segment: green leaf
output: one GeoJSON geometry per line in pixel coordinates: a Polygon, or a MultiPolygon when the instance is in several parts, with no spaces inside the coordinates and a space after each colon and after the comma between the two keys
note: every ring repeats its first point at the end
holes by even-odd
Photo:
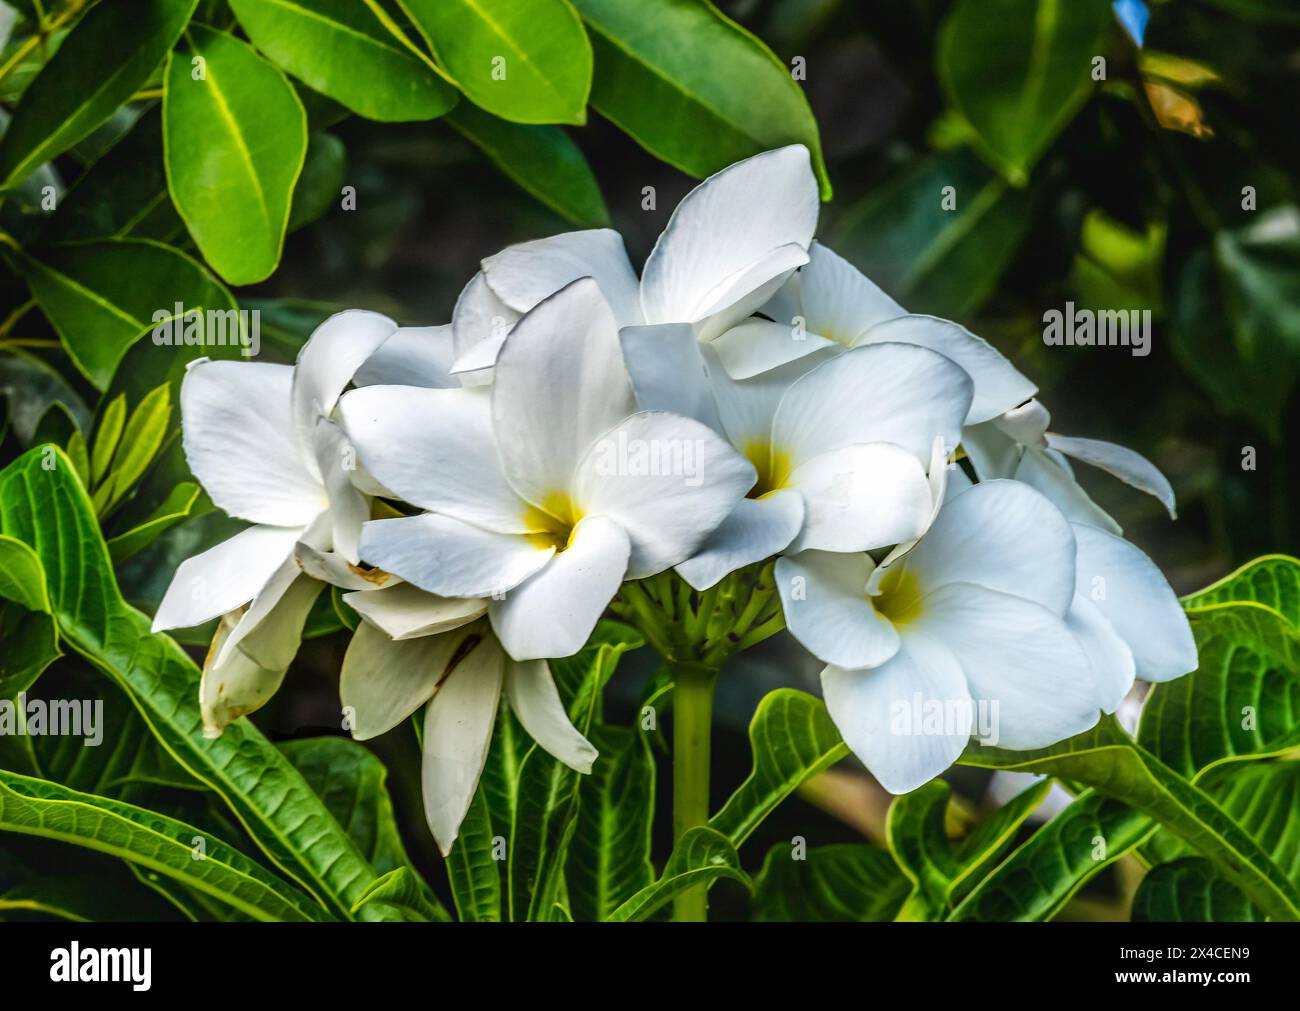
{"type": "Polygon", "coordinates": [[[163,154],[161,108],[156,104],[142,115],[127,133],[85,171],[60,200],[40,238],[43,243],[106,238],[148,238],[170,243],[184,233],[184,226],[171,202],[167,189],[163,154]]]}
{"type": "Polygon", "coordinates": [[[943,780],[934,780],[909,793],[895,798],[889,808],[886,830],[890,850],[902,871],[914,886],[899,916],[910,920],[932,920],[940,918],[944,912],[950,883],[957,877],[958,868],[951,841],[945,832],[945,821],[952,790],[943,780]]]}
{"type": "Polygon", "coordinates": [[[448,115],[447,122],[483,151],[502,172],[545,205],[570,222],[587,227],[608,225],[608,212],[597,181],[583,153],[563,129],[555,126],[514,124],[490,115],[469,104],[463,104],[448,115]]]}
{"type": "Polygon", "coordinates": [[[1280,753],[1300,743],[1300,635],[1280,614],[1260,604],[1246,602],[1214,605],[1190,611],[1188,616],[1197,645],[1199,660],[1197,671],[1153,688],[1144,705],[1137,738],[1140,745],[1182,776],[1192,777],[1216,764],[1242,758],[1256,758],[1280,753]]]}
{"type": "Polygon", "coordinates": [[[1045,750],[1014,752],[971,745],[960,763],[979,767],[1044,773],[1090,786],[1157,821],[1214,862],[1227,879],[1238,885],[1262,910],[1275,919],[1300,919],[1300,889],[1291,883],[1263,849],[1207,795],[1126,737],[1109,716],[1091,731],[1045,750]]]}
{"type": "MultiPolygon", "coordinates": [[[[317,794],[377,872],[393,881],[392,874],[404,870],[409,876],[402,881],[403,890],[419,892],[418,909],[439,911],[432,918],[446,921],[451,919],[434,894],[418,875],[401,839],[393,806],[386,786],[387,770],[379,759],[361,744],[343,737],[315,737],[280,743],[278,747],[317,794]]],[[[377,880],[354,907],[374,896],[377,880]]]]}
{"type": "Polygon", "coordinates": [[[1006,853],[1014,843],[1017,831],[1042,802],[1052,788],[1052,780],[1045,778],[1021,792],[978,824],[974,830],[956,849],[958,873],[947,889],[948,904],[952,906],[958,903],[1006,853]]]}
{"type": "Polygon", "coordinates": [[[446,113],[458,100],[455,89],[432,72],[424,63],[398,43],[368,8],[357,0],[231,0],[231,7],[254,45],[289,73],[358,114],[374,120],[394,122],[433,119],[446,113]]]}
{"type": "Polygon", "coordinates": [[[171,414],[169,385],[163,384],[150,391],[134,408],[112,460],[112,468],[104,485],[96,491],[93,501],[100,515],[105,515],[126,495],[132,491],[161,448],[168,433],[168,424],[171,414]]]}
{"type": "Polygon", "coordinates": [[[505,119],[521,123],[584,123],[586,105],[592,82],[592,51],[578,15],[565,0],[408,0],[398,2],[465,95],[478,106],[505,119]]]}
{"type": "Polygon", "coordinates": [[[655,156],[700,179],[752,154],[798,142],[808,146],[820,183],[822,200],[830,200],[831,188],[822,157],[816,122],[801,89],[789,70],[762,41],[702,0],[646,0],[632,5],[622,0],[573,0],[589,27],[596,60],[590,103],[655,156]]]}
{"type": "Polygon", "coordinates": [[[108,403],[97,427],[91,458],[90,482],[96,486],[103,480],[122,434],[126,418],[126,404],[124,395],[118,395],[108,403]]]}
{"type": "Polygon", "coordinates": [[[841,844],[812,848],[800,857],[794,855],[789,844],[781,843],[772,847],[755,882],[753,905],[754,919],[763,922],[875,922],[893,920],[911,889],[911,883],[886,851],[867,844],[841,844]]]}
{"type": "Polygon", "coordinates": [[[326,214],[340,197],[346,179],[347,155],[342,141],[326,131],[317,131],[311,134],[304,167],[295,187],[288,229],[293,231],[317,220],[326,214]]]}
{"type": "Polygon", "coordinates": [[[7,409],[7,421],[25,448],[31,446],[41,421],[51,409],[62,409],[71,418],[78,429],[84,432],[91,428],[92,416],[81,397],[62,375],[34,355],[0,354],[0,395],[7,409]]]}
{"type": "Polygon", "coordinates": [[[804,780],[829,767],[847,755],[848,751],[821,700],[794,689],[782,688],[769,693],[759,703],[749,728],[753,765],[751,773],[718,813],[710,819],[709,825],[739,847],[762,821],[804,780]]]}
{"type": "Polygon", "coordinates": [[[198,701],[199,669],[171,638],[150,634],[148,618],[123,602],[86,496],[66,458],[51,448],[53,469],[42,467],[46,452],[33,449],[0,472],[0,531],[33,545],[45,568],[53,608],[63,639],[126,692],[162,745],[189,773],[221,796],[253,839],[277,865],[338,915],[345,916],[376,875],[361,853],[288,761],[246,720],[236,720],[215,741],[204,738],[198,701]]]}
{"type": "Polygon", "coordinates": [[[182,482],[174,487],[165,500],[144,519],[108,541],[107,545],[113,565],[119,565],[146,547],[168,529],[193,515],[202,495],[199,485],[193,482],[182,482]]]}
{"type": "Polygon", "coordinates": [[[1032,222],[1041,187],[1013,188],[983,164],[968,148],[960,148],[923,160],[852,205],[830,228],[834,248],[896,299],[915,311],[962,320],[978,310],[991,293],[1019,250],[1032,222]],[[949,193],[955,204],[948,210],[944,199],[949,193]]]}
{"type": "Polygon", "coordinates": [[[441,905],[430,901],[431,894],[412,869],[405,867],[399,867],[385,874],[374,882],[353,907],[353,912],[361,912],[367,907],[381,906],[408,922],[444,922],[450,919],[441,905]]]}
{"type": "Polygon", "coordinates": [[[459,920],[463,922],[500,922],[504,919],[502,874],[494,855],[495,839],[499,836],[505,842],[508,822],[502,832],[496,834],[484,789],[481,785],[471,803],[447,860],[447,869],[459,920]]]}
{"type": "Polygon", "coordinates": [[[615,922],[642,921],[648,919],[680,893],[698,885],[707,884],[724,877],[736,881],[752,889],[750,879],[741,868],[735,848],[727,837],[707,826],[698,826],[689,830],[682,836],[669,859],[659,880],[637,892],[611,913],[608,920],[615,922]]]}
{"type": "Polygon", "coordinates": [[[283,74],[234,37],[194,25],[167,63],[163,104],[165,161],[172,200],[207,262],[231,284],[250,284],[266,279],[278,265],[290,212],[292,194],[304,162],[307,146],[306,115],[296,93],[283,74]]]}
{"type": "Polygon", "coordinates": [[[1252,922],[1262,919],[1241,892],[1221,879],[1207,859],[1190,857],[1156,866],[1143,879],[1133,899],[1131,917],[1133,922],[1252,922]]]}
{"type": "MultiPolygon", "coordinates": [[[[0,535],[0,603],[0,639],[6,646],[0,654],[0,704],[28,690],[59,655],[57,626],[52,617],[44,569],[37,554],[27,544],[6,535],[0,535]]],[[[17,746],[30,748],[30,740],[25,738],[17,746]]]]}
{"type": "Polygon", "coordinates": [[[1103,36],[1111,21],[1110,5],[1094,0],[959,0],[942,25],[937,45],[937,74],[952,103],[978,135],[980,151],[1014,185],[1024,185],[1034,164],[1084,104],[1092,91],[1092,59],[1101,54],[1103,36]]]}
{"type": "MultiPolygon", "coordinates": [[[[79,242],[51,246],[41,251],[39,259],[16,254],[17,263],[41,308],[59,334],[74,364],[98,389],[105,390],[119,362],[132,344],[155,325],[159,313],[173,314],[177,301],[186,309],[234,310],[235,304],[229,292],[192,258],[161,243],[139,239],[116,239],[79,242]]],[[[151,357],[167,359],[168,352],[149,351],[151,357]]]]}
{"type": "Polygon", "coordinates": [[[0,829],[71,843],[112,855],[152,869],[260,919],[306,921],[323,919],[323,910],[306,897],[234,849],[190,825],[129,804],[66,789],[55,784],[0,770],[0,829]]]}
{"type": "Polygon", "coordinates": [[[180,35],[196,6],[196,0],[138,0],[130,4],[102,3],[91,8],[73,28],[54,55],[26,89],[0,146],[0,189],[9,188],[41,164],[67,150],[101,124],[148,79],[180,35]]]}
{"type": "Polygon", "coordinates": [[[1279,613],[1292,624],[1300,628],[1300,560],[1286,555],[1266,555],[1252,560],[1208,587],[1182,598],[1182,605],[1189,610],[1216,604],[1235,602],[1252,602],[1261,604],[1279,613]]]}
{"type": "Polygon", "coordinates": [[[655,764],[645,735],[632,728],[599,726],[590,738],[600,754],[590,775],[582,777],[579,787],[579,810],[576,831],[570,845],[566,868],[570,911],[575,919],[585,921],[605,921],[620,904],[654,881],[655,873],[651,858],[651,835],[655,803],[655,764]]]}
{"type": "Polygon", "coordinates": [[[1147,838],[1155,828],[1151,820],[1120,801],[1088,789],[1037,832],[969,893],[947,918],[956,921],[1038,921],[1051,919],[1088,880],[1147,838]]]}
{"type": "Polygon", "coordinates": [[[23,542],[7,535],[0,535],[0,597],[16,602],[26,609],[49,614],[52,609],[46,585],[45,573],[39,557],[33,549],[23,542]]]}

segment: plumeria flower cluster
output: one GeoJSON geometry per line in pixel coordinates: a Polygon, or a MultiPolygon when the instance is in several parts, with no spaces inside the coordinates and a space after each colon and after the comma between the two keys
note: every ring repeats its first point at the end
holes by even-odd
{"type": "Polygon", "coordinates": [[[1196,667],[1191,631],[1165,578],[1074,481],[1070,458],[1102,468],[1174,507],[1169,483],[1142,457],[1111,444],[1053,434],[1033,384],[988,343],[953,322],[910,313],[814,238],[819,199],[807,149],[794,145],[744,160],[700,184],[678,206],[638,275],[615,231],[577,231],[510,247],[482,261],[445,326],[401,327],[377,313],[341,312],[317,329],[293,366],[204,361],[192,366],[182,385],[184,445],[192,469],[219,507],[254,526],[181,565],[154,621],[157,630],[222,619],[203,673],[203,714],[209,734],[264,703],[281,683],[315,596],[330,583],[361,618],[344,660],[340,690],[348,727],[361,740],[389,731],[424,707],[423,793],[429,826],[444,852],[450,851],[483,769],[499,708],[505,703],[540,747],[582,773],[599,757],[568,716],[547,662],[577,653],[610,609],[637,622],[671,662],[715,663],[780,623],[821,662],[826,706],[853,751],[889,791],[906,792],[945,771],[974,737],[1012,749],[1039,749],[1086,730],[1118,706],[1135,679],[1166,681],[1196,667]],[[703,629],[685,627],[670,603],[684,593],[702,603],[703,629]]]}

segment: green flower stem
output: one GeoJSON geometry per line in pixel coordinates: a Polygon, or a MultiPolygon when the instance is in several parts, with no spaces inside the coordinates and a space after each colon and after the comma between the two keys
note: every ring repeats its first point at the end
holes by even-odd
{"type": "MultiPolygon", "coordinates": [[[[712,704],[717,671],[697,664],[678,664],[673,666],[674,684],[672,707],[673,719],[673,835],[676,843],[689,829],[707,824],[709,816],[709,788],[712,704]]],[[[674,900],[674,919],[680,922],[703,922],[707,920],[707,883],[680,893],[674,900]]]]}

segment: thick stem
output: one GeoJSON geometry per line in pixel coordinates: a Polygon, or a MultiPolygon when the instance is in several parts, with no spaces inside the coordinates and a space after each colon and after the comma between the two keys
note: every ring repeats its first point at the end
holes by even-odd
{"type": "MultiPolygon", "coordinates": [[[[716,671],[699,665],[682,664],[674,666],[673,712],[673,833],[675,843],[690,829],[707,823],[709,815],[709,799],[711,720],[716,671]]],[[[707,920],[707,885],[700,885],[679,894],[674,901],[674,919],[683,922],[702,922],[707,920]]]]}

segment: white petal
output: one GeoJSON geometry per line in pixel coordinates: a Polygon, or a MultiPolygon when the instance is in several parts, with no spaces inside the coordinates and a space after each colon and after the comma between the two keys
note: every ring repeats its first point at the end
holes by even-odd
{"type": "Polygon", "coordinates": [[[518,662],[506,659],[505,687],[510,706],[525,730],[544,750],[566,765],[581,773],[589,773],[598,754],[595,748],[572,724],[559,696],[547,662],[543,659],[518,662]]]}
{"type": "Polygon", "coordinates": [[[847,261],[819,243],[813,242],[809,250],[809,264],[800,273],[801,306],[808,329],[847,348],[854,346],[856,339],[869,328],[888,320],[905,315],[906,310],[891,298],[847,261]]]}
{"type": "Polygon", "coordinates": [[[1025,451],[1023,446],[1001,430],[996,421],[963,427],[961,445],[979,480],[1008,479],[1015,477],[1017,468],[1025,451]]]}
{"type": "Polygon", "coordinates": [[[1071,523],[1084,523],[1118,534],[1121,530],[1118,523],[1095,503],[1063,464],[1065,458],[1055,459],[1051,451],[1031,447],[1026,449],[1014,471],[1015,479],[1028,485],[1047,497],[1071,523]]]}
{"type": "Polygon", "coordinates": [[[344,426],[366,470],[405,501],[501,532],[521,533],[531,529],[525,518],[527,504],[514,492],[502,469],[492,423],[490,398],[484,391],[459,389],[443,390],[375,386],[349,392],[339,406],[344,426]]]}
{"type": "Polygon", "coordinates": [[[452,322],[455,359],[451,370],[464,386],[489,384],[491,377],[490,369],[506,336],[522,314],[510,308],[490,289],[481,270],[471,280],[462,291],[453,310],[452,322]]]}
{"type": "MultiPolygon", "coordinates": [[[[931,512],[925,524],[925,530],[930,527],[944,503],[970,487],[972,483],[955,463],[948,463],[948,452],[941,436],[934,440],[927,476],[931,499],[931,512]]],[[[880,562],[882,568],[895,563],[911,551],[919,541],[919,537],[899,542],[880,562]]]]}
{"type": "Polygon", "coordinates": [[[721,427],[734,446],[747,451],[752,447],[766,450],[772,439],[773,420],[781,400],[795,381],[840,353],[839,349],[816,351],[787,364],[743,380],[732,379],[717,359],[716,342],[699,346],[707,364],[708,376],[721,427]]]}
{"type": "Polygon", "coordinates": [[[401,640],[430,636],[457,628],[486,613],[487,601],[479,598],[441,597],[422,590],[408,583],[398,582],[386,587],[346,593],[343,598],[346,603],[391,638],[401,640]]]}
{"type": "Polygon", "coordinates": [[[1096,703],[1105,713],[1114,713],[1132,686],[1135,678],[1135,665],[1132,652],[1110,623],[1090,600],[1077,593],[1066,616],[1067,625],[1083,647],[1090,662],[1096,694],[1096,703]]]}
{"type": "Polygon", "coordinates": [[[787,627],[800,643],[822,661],[850,669],[880,666],[896,654],[900,646],[900,637],[891,622],[872,608],[865,588],[874,566],[869,556],[862,553],[836,553],[807,551],[778,559],[775,572],[787,627]]]}
{"type": "Polygon", "coordinates": [[[929,460],[934,437],[942,436],[947,446],[956,446],[970,401],[971,381],[964,371],[943,356],[923,348],[898,344],[881,344],[854,349],[821,364],[796,381],[782,399],[773,422],[773,441],[778,450],[790,455],[795,466],[820,453],[858,443],[887,442],[902,446],[924,464],[929,460]]]}
{"type": "Polygon", "coordinates": [[[700,341],[711,341],[752,314],[770,299],[807,260],[807,252],[802,244],[789,243],[778,247],[761,259],[725,279],[703,294],[698,308],[688,317],[700,341]]]}
{"type": "Polygon", "coordinates": [[[553,547],[531,543],[527,536],[492,532],[443,515],[428,513],[417,516],[370,521],[362,529],[361,555],[369,563],[393,573],[431,593],[451,597],[480,597],[503,593],[542,568],[554,553],[553,547]]]}
{"type": "Polygon", "coordinates": [[[328,505],[325,490],[307,463],[311,444],[304,450],[297,439],[291,408],[292,367],[274,364],[202,360],[189,367],[181,388],[182,434],[185,455],[190,468],[214,502],[232,516],[258,523],[280,526],[304,526],[328,505]]]}
{"type": "Polygon", "coordinates": [[[967,680],[972,699],[985,705],[991,724],[973,729],[986,743],[1019,751],[1047,747],[1091,728],[1100,717],[1089,658],[1062,618],[1038,603],[971,584],[953,583],[925,596],[914,630],[944,644],[956,657],[967,680]]]}
{"type": "Polygon", "coordinates": [[[361,526],[370,516],[370,500],[352,481],[355,465],[355,453],[340,427],[323,417],[317,422],[314,450],[318,466],[323,478],[330,504],[330,529],[332,549],[354,565],[359,561],[358,546],[361,526]]]}
{"type": "Polygon", "coordinates": [[[896,654],[879,668],[849,671],[831,665],[822,672],[823,692],[829,713],[847,744],[886,790],[897,795],[913,791],[950,767],[966,747],[973,725],[973,706],[962,670],[950,652],[940,644],[922,636],[908,636],[896,654]]]}
{"type": "Polygon", "coordinates": [[[902,562],[925,592],[952,583],[971,583],[1036,602],[1063,617],[1074,594],[1074,563],[1075,543],[1069,523],[1047,499],[1019,481],[982,481],[945,504],[928,532],[902,562]]]}
{"type": "Polygon", "coordinates": [[[400,385],[430,388],[451,388],[461,385],[449,372],[455,357],[452,328],[450,324],[441,326],[401,327],[371,355],[355,373],[353,381],[357,387],[375,385],[400,385]]]}
{"type": "Polygon", "coordinates": [[[681,322],[696,319],[711,291],[728,278],[763,259],[779,247],[794,243],[806,249],[814,233],[818,211],[818,190],[807,149],[797,144],[740,161],[704,181],[680,202],[646,262],[642,285],[642,303],[647,322],[681,322]]]}
{"type": "Polygon", "coordinates": [[[993,425],[1013,440],[1025,446],[1041,448],[1046,445],[1045,434],[1050,421],[1050,415],[1045,406],[1034,398],[993,420],[993,425]]]}
{"type": "Polygon", "coordinates": [[[177,569],[154,618],[152,631],[195,626],[250,602],[291,554],[304,529],[261,526],[253,526],[203,552],[184,561],[177,569]]]}
{"type": "Polygon", "coordinates": [[[422,791],[427,822],[444,856],[449,853],[474,794],[485,763],[497,714],[504,674],[505,657],[493,637],[485,636],[446,678],[426,709],[422,769],[422,791]]]}
{"type": "Polygon", "coordinates": [[[731,572],[772,556],[785,549],[803,524],[804,510],[802,497],[795,491],[781,490],[757,499],[743,498],[717,529],[709,536],[696,554],[675,567],[677,573],[696,590],[704,590],[714,585],[731,572]]]}
{"type": "Polygon", "coordinates": [[[492,415],[505,472],[518,493],[541,508],[556,492],[567,492],[579,461],[595,440],[636,410],[631,382],[625,369],[614,318],[595,281],[584,277],[539,304],[513,328],[498,357],[492,386],[492,415]]]}
{"type": "Polygon", "coordinates": [[[295,562],[290,558],[233,624],[223,620],[221,631],[210,649],[201,680],[200,697],[205,736],[217,737],[229,722],[264,705],[278,688],[301,643],[303,626],[323,584],[299,573],[295,562]]]}
{"type": "Polygon", "coordinates": [[[615,521],[595,515],[581,521],[574,529],[567,549],[557,554],[540,572],[515,587],[501,600],[493,600],[489,613],[494,630],[508,654],[516,660],[563,657],[576,653],[585,644],[600,617],[624,580],[630,548],[627,535],[615,521]]]}
{"type": "Polygon", "coordinates": [[[930,485],[923,467],[911,453],[899,447],[883,443],[848,446],[815,456],[792,471],[786,486],[800,492],[805,499],[805,520],[803,529],[790,550],[859,551],[872,550],[919,537],[928,526],[934,509],[930,485]]]}
{"type": "Polygon", "coordinates": [[[1124,482],[1158,499],[1165,507],[1172,520],[1177,518],[1174,492],[1169,482],[1153,464],[1140,454],[1123,446],[1100,440],[1063,436],[1048,432],[1047,439],[1049,447],[1103,470],[1124,482]]]}
{"type": "Polygon", "coordinates": [[[839,347],[833,341],[787,323],[751,318],[726,331],[712,341],[711,345],[729,376],[737,380],[749,378],[799,359],[818,350],[839,347]]]}
{"type": "Polygon", "coordinates": [[[632,380],[637,404],[644,410],[666,411],[694,419],[713,428],[719,427],[700,345],[690,324],[657,324],[644,326],[627,326],[620,329],[619,337],[626,365],[632,380]]]}
{"type": "Polygon", "coordinates": [[[350,710],[352,736],[357,740],[367,740],[383,734],[399,724],[432,697],[451,660],[464,640],[463,634],[434,635],[405,641],[392,640],[380,629],[363,620],[358,626],[344,656],[339,686],[340,701],[345,710],[350,710]]]}
{"type": "Polygon", "coordinates": [[[359,310],[349,310],[332,315],[318,327],[300,351],[294,370],[292,395],[293,411],[301,445],[312,447],[317,418],[330,416],[339,397],[356,372],[397,330],[397,324],[382,314],[359,310]]]}
{"type": "Polygon", "coordinates": [[[591,229],[560,234],[511,246],[482,261],[483,274],[490,288],[506,305],[520,313],[526,313],[542,301],[579,278],[590,277],[596,282],[620,325],[640,323],[639,282],[628,258],[622,237],[612,229],[591,229]]]}
{"type": "Polygon", "coordinates": [[[300,541],[293,549],[298,563],[304,573],[313,578],[344,590],[357,591],[361,590],[372,591],[391,583],[400,583],[400,579],[392,574],[379,569],[363,569],[334,551],[322,551],[300,541]]]}
{"type": "Polygon", "coordinates": [[[907,315],[879,323],[861,336],[860,343],[899,342],[928,348],[941,354],[958,364],[971,378],[974,384],[973,399],[965,422],[974,425],[1001,415],[1034,395],[1037,387],[988,342],[955,323],[925,315],[907,315]]]}
{"type": "Polygon", "coordinates": [[[1198,663],[1196,646],[1187,618],[1172,589],[1154,563],[1138,548],[1121,538],[1090,526],[1075,525],[1074,531],[1078,546],[1076,588],[1079,595],[1094,604],[1132,651],[1137,677],[1150,682],[1168,681],[1196,669],[1198,663]]]}
{"type": "Polygon", "coordinates": [[[574,484],[574,500],[582,515],[610,517],[626,532],[632,546],[627,578],[635,579],[658,573],[692,556],[710,534],[727,517],[755,482],[755,469],[715,432],[691,419],[658,412],[645,412],[632,416],[595,442],[579,467],[574,484]]]}

